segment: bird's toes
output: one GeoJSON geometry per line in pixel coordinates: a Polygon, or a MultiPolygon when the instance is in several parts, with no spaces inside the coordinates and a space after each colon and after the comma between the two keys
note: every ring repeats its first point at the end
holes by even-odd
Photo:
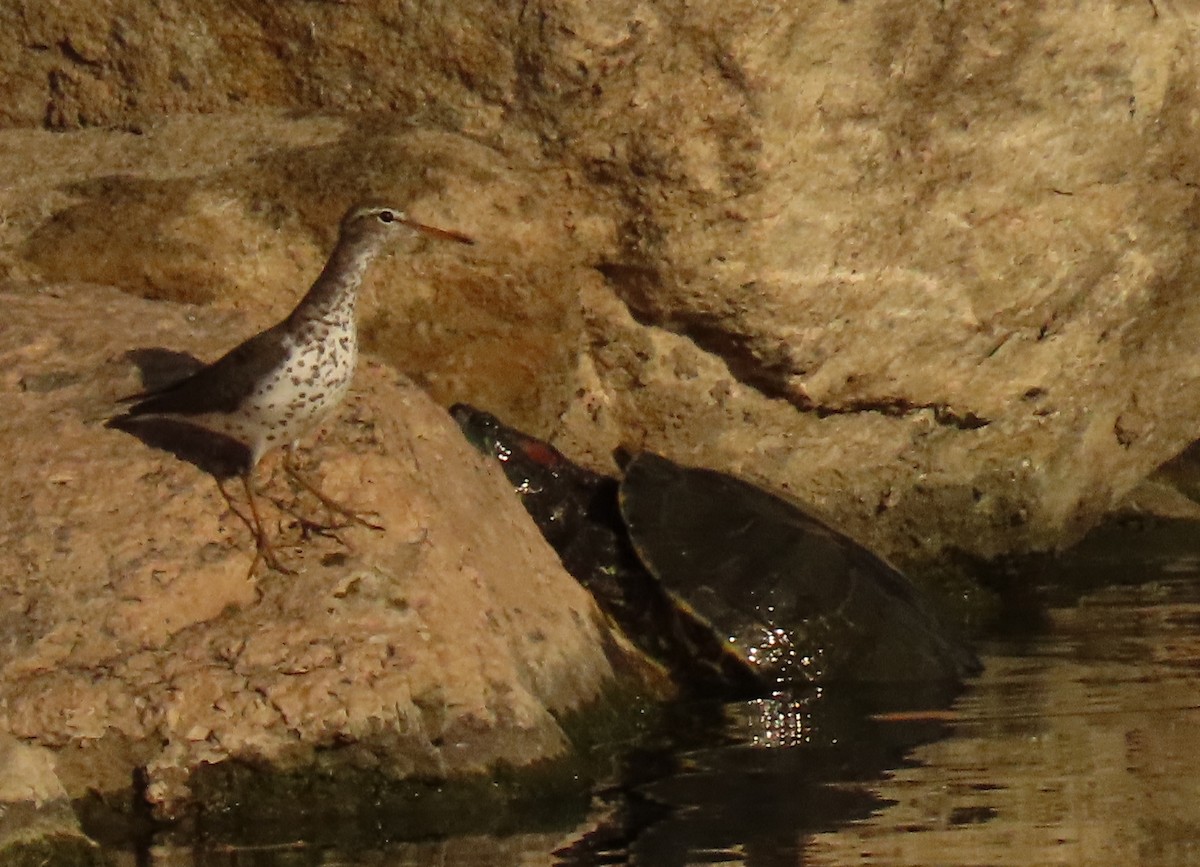
{"type": "Polygon", "coordinates": [[[300,531],[302,539],[307,540],[317,536],[333,539],[343,546],[347,545],[346,541],[338,532],[352,525],[348,523],[321,522],[309,518],[297,517],[297,525],[300,531]]]}
{"type": "Polygon", "coordinates": [[[382,517],[378,512],[362,512],[360,513],[353,513],[352,518],[355,522],[369,529],[376,531],[384,531],[386,528],[380,521],[382,517]]]}
{"type": "Polygon", "coordinates": [[[294,576],[299,573],[295,570],[285,566],[273,555],[263,558],[268,568],[283,575],[290,576],[294,576]]]}

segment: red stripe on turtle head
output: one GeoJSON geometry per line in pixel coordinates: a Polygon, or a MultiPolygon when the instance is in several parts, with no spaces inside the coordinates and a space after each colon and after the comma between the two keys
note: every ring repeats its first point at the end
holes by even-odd
{"type": "Polygon", "coordinates": [[[561,453],[545,442],[531,438],[520,443],[520,450],[528,459],[541,466],[549,468],[555,468],[561,466],[565,460],[561,453]]]}

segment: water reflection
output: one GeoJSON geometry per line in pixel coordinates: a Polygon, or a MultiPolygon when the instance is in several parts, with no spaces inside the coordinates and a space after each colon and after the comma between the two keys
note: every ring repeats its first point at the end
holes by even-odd
{"type": "Polygon", "coordinates": [[[914,747],[943,737],[948,730],[939,714],[927,714],[924,709],[945,707],[949,698],[943,690],[920,691],[909,687],[891,692],[817,692],[798,698],[776,698],[719,706],[690,704],[677,706],[668,725],[672,743],[657,753],[635,757],[626,785],[615,794],[621,802],[612,819],[626,832],[619,846],[611,834],[603,851],[591,843],[607,832],[603,826],[561,853],[566,864],[628,863],[672,867],[694,863],[804,864],[804,849],[810,836],[872,814],[890,802],[862,783],[879,780],[885,769],[897,766],[914,747]],[[886,722],[877,715],[882,708],[890,711],[886,722]]]}
{"type": "Polygon", "coordinates": [[[1200,744],[1200,636],[1194,627],[1200,611],[1200,592],[1195,575],[1187,575],[1134,586],[1107,588],[1082,597],[1077,606],[1049,611],[1050,633],[1016,646],[1000,641],[987,648],[987,672],[960,702],[953,737],[914,751],[915,765],[898,770],[874,790],[894,805],[836,832],[817,835],[808,847],[808,864],[1004,865],[1134,863],[1171,865],[1200,863],[1200,786],[1194,767],[1200,744]]]}

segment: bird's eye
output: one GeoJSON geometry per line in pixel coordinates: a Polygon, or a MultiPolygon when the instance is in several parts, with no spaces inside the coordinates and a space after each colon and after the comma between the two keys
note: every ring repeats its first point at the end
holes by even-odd
{"type": "Polygon", "coordinates": [[[393,211],[389,210],[383,210],[378,213],[378,219],[384,223],[392,223],[395,219],[395,215],[393,211]]]}

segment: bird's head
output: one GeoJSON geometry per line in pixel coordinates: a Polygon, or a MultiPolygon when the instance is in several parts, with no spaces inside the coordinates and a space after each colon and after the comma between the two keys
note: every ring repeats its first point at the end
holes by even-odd
{"type": "Polygon", "coordinates": [[[437,238],[467,244],[474,244],[473,240],[464,234],[423,224],[409,218],[402,209],[386,204],[369,203],[353,206],[343,218],[340,227],[341,240],[358,246],[363,243],[374,246],[405,232],[414,232],[437,238]]]}

